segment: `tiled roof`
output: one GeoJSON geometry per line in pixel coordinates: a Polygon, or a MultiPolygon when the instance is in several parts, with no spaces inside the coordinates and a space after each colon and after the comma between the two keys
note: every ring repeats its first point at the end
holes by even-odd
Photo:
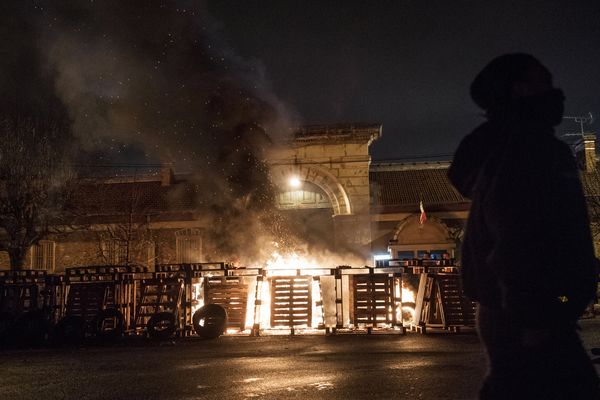
{"type": "Polygon", "coordinates": [[[161,181],[147,181],[145,182],[98,183],[88,183],[80,185],[74,194],[72,202],[73,209],[88,215],[111,215],[128,213],[130,209],[137,214],[144,214],[164,212],[176,212],[194,210],[197,187],[187,182],[174,183],[168,186],[161,186],[161,181]]]}
{"type": "Polygon", "coordinates": [[[452,185],[447,177],[447,164],[432,165],[424,164],[386,166],[373,166],[370,172],[370,178],[373,207],[395,207],[411,209],[418,208],[419,202],[422,200],[426,209],[455,209],[459,206],[468,206],[469,200],[463,197],[452,185]]]}

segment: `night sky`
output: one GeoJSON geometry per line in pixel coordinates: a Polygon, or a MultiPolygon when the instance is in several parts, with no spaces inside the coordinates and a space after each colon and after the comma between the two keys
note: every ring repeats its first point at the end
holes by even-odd
{"type": "MultiPolygon", "coordinates": [[[[252,1],[216,0],[208,2],[208,9],[219,24],[219,31],[232,50],[256,66],[271,84],[272,91],[306,124],[322,123],[377,122],[383,124],[383,137],[371,147],[373,158],[379,160],[434,156],[449,159],[462,137],[481,121],[480,112],[469,99],[468,90],[473,77],[492,57],[509,52],[528,52],[539,58],[554,73],[555,83],[566,92],[566,115],[584,115],[591,111],[595,117],[600,117],[600,2],[596,0],[572,1],[298,1],[252,1]]],[[[579,131],[578,124],[566,122],[557,128],[559,133],[579,131]]]]}
{"type": "MultiPolygon", "coordinates": [[[[3,0],[0,4],[0,89],[2,100],[45,107],[54,102],[68,112],[83,162],[95,164],[115,163],[130,164],[173,162],[178,171],[203,170],[228,179],[246,170],[246,153],[262,158],[265,136],[275,141],[288,138],[294,127],[303,124],[368,122],[383,124],[383,137],[370,148],[375,160],[449,159],[460,139],[482,121],[481,113],[469,99],[469,85],[478,71],[494,57],[509,52],[530,52],[548,66],[555,76],[555,83],[567,93],[566,115],[600,114],[600,0],[563,1],[382,1],[127,0],[78,1],[46,0],[3,0]]],[[[564,122],[557,133],[576,132],[579,128],[574,122],[564,122]]]]}

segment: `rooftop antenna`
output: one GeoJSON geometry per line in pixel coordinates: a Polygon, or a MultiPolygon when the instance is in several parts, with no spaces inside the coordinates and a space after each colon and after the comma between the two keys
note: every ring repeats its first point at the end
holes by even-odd
{"type": "Polygon", "coordinates": [[[578,133],[568,133],[561,136],[567,136],[581,136],[583,139],[584,133],[584,124],[588,124],[590,125],[595,121],[591,112],[588,112],[587,116],[563,116],[563,120],[564,119],[574,120],[572,121],[580,124],[580,132],[578,133]]]}

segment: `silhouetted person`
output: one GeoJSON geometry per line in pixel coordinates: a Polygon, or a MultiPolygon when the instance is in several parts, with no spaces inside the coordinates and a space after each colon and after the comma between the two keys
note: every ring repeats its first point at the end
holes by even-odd
{"type": "Polygon", "coordinates": [[[595,293],[594,256],[585,202],[575,161],[568,146],[554,137],[553,127],[562,121],[564,96],[560,90],[553,87],[551,73],[537,60],[528,54],[509,54],[494,59],[477,76],[471,86],[471,97],[486,113],[487,121],[462,140],[448,173],[450,180],[461,193],[472,200],[463,246],[461,271],[466,294],[478,303],[478,331],[489,358],[489,371],[480,393],[480,399],[600,399],[597,375],[579,339],[576,322],[595,293]]]}

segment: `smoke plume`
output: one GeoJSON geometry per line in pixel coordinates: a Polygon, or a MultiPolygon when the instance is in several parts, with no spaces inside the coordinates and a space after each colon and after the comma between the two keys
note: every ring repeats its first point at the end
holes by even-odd
{"type": "Polygon", "coordinates": [[[116,160],[127,163],[148,163],[171,162],[177,170],[192,173],[199,211],[208,217],[210,245],[217,253],[239,252],[242,245],[246,254],[257,253],[248,239],[272,235],[274,191],[264,159],[268,146],[289,133],[293,123],[290,114],[270,89],[260,64],[248,62],[235,55],[218,31],[218,25],[207,12],[204,2],[175,0],[31,1],[8,0],[2,3],[1,31],[2,35],[0,85],[4,95],[22,102],[57,103],[67,110],[79,149],[78,164],[105,164],[116,160]]]}

